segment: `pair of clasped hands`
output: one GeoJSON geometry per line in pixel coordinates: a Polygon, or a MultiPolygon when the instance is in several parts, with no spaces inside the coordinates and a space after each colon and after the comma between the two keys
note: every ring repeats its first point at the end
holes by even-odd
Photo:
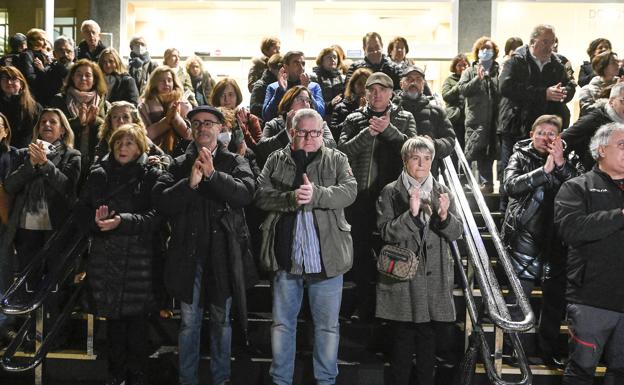
{"type": "Polygon", "coordinates": [[[549,154],[544,165],[544,170],[546,173],[550,173],[554,170],[555,166],[559,167],[563,166],[565,162],[564,153],[563,142],[559,134],[554,140],[547,145],[547,149],[549,154]]]}
{"type": "MultiPolygon", "coordinates": [[[[419,214],[421,203],[421,192],[419,188],[411,188],[409,192],[410,197],[409,202],[410,209],[410,213],[414,218],[419,214]]],[[[448,193],[442,193],[439,197],[439,205],[437,213],[441,221],[445,221],[448,215],[448,211],[450,204],[450,199],[448,193]]]]}

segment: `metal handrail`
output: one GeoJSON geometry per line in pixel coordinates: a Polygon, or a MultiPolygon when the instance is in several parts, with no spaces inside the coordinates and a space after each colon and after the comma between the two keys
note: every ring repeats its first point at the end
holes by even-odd
{"type": "MultiPolygon", "coordinates": [[[[488,255],[466,199],[456,172],[450,175],[455,186],[460,186],[459,191],[466,202],[464,215],[469,223],[469,233],[474,242],[467,242],[473,258],[474,266],[477,272],[477,278],[485,300],[489,314],[495,324],[507,331],[528,331],[534,325],[535,317],[528,300],[514,271],[509,257],[500,237],[490,212],[476,180],[472,174],[468,163],[459,144],[455,142],[455,151],[460,165],[464,170],[475,200],[485,222],[488,231],[491,235],[500,262],[509,281],[511,289],[516,297],[524,318],[519,321],[512,320],[498,282],[490,265],[488,255]]],[[[447,157],[444,161],[446,170],[455,170],[452,160],[447,157]]]]}
{"type": "Polygon", "coordinates": [[[0,302],[0,310],[7,314],[15,315],[28,314],[29,318],[24,323],[14,339],[7,348],[0,362],[1,366],[8,371],[26,371],[38,366],[46,356],[59,332],[71,312],[81,290],[82,282],[77,284],[73,293],[39,347],[32,357],[18,364],[13,361],[16,351],[23,343],[25,337],[34,322],[34,311],[42,309],[43,302],[51,295],[56,292],[55,288],[63,286],[73,274],[75,267],[75,261],[88,249],[88,239],[85,232],[80,228],[77,214],[73,213],[62,227],[54,233],[7,291],[0,302]],[[48,263],[50,269],[45,276],[36,286],[35,291],[27,295],[25,287],[33,274],[39,274],[39,266],[50,258],[54,258],[54,264],[48,263]]]}
{"type": "MultiPolygon", "coordinates": [[[[510,282],[524,316],[522,321],[514,321],[511,317],[494,273],[490,265],[489,258],[466,196],[452,160],[447,156],[443,161],[444,179],[453,194],[460,214],[463,220],[464,237],[469,259],[475,269],[475,275],[481,291],[484,305],[493,322],[502,329],[508,332],[521,374],[521,379],[517,382],[510,382],[503,379],[497,372],[492,361],[492,355],[483,330],[480,323],[476,304],[468,278],[463,268],[459,268],[467,310],[474,328],[470,340],[470,344],[462,366],[462,374],[459,379],[459,384],[470,384],[474,372],[477,350],[480,348],[488,377],[492,383],[499,385],[526,385],[531,383],[532,375],[523,349],[517,334],[518,331],[526,331],[534,325],[534,314],[515,274],[510,263],[482,194],[471,172],[462,150],[456,142],[455,151],[460,165],[464,170],[478,206],[493,239],[498,241],[500,247],[495,247],[501,264],[505,267],[505,272],[510,282]]],[[[456,242],[452,242],[451,249],[456,265],[462,266],[461,256],[456,242]]]]}

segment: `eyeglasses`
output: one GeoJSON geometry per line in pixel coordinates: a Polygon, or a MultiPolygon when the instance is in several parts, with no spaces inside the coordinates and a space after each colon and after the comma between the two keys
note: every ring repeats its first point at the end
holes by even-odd
{"type": "Polygon", "coordinates": [[[0,75],[0,80],[4,80],[8,82],[16,82],[20,80],[16,77],[12,77],[5,75],[1,76],[0,75]]]}
{"type": "Polygon", "coordinates": [[[303,96],[298,96],[294,98],[294,102],[306,103],[310,103],[311,101],[311,99],[307,97],[303,96]]]}
{"type": "Polygon", "coordinates": [[[557,133],[551,132],[540,131],[536,131],[535,134],[535,136],[540,137],[546,137],[549,139],[554,140],[558,135],[557,133]]]}
{"type": "Polygon", "coordinates": [[[313,130],[315,131],[303,131],[297,130],[295,133],[296,136],[299,137],[305,138],[309,137],[314,138],[320,137],[323,133],[323,131],[313,130]]]}
{"type": "Polygon", "coordinates": [[[191,122],[191,127],[194,129],[198,129],[202,126],[206,127],[211,128],[216,125],[222,124],[218,121],[206,120],[202,121],[198,120],[194,120],[192,121],[191,122]]]}

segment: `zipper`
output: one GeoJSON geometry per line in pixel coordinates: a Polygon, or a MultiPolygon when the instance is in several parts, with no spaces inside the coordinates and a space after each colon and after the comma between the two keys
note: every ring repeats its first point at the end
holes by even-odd
{"type": "Polygon", "coordinates": [[[376,136],[373,137],[373,142],[371,147],[371,151],[370,155],[368,173],[366,187],[367,189],[370,188],[371,181],[372,177],[372,167],[374,152],[376,141],[376,136]]]}

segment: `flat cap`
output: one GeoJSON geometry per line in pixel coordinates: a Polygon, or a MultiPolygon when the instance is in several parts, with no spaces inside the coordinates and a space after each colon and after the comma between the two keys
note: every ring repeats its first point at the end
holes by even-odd
{"type": "Polygon", "coordinates": [[[376,72],[371,75],[368,78],[366,82],[365,87],[368,88],[374,84],[378,84],[386,88],[394,88],[393,80],[387,75],[384,73],[380,72],[376,72]]]}
{"type": "Polygon", "coordinates": [[[191,111],[190,110],[187,114],[187,120],[191,120],[193,116],[197,114],[197,113],[204,112],[210,113],[216,116],[220,123],[224,123],[224,116],[222,112],[216,108],[212,106],[204,105],[193,108],[191,111]]]}

